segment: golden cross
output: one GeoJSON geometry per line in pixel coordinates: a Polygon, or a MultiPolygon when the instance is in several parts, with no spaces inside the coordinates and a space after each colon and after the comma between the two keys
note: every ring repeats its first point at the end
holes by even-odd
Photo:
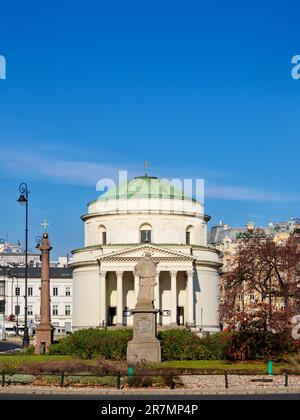
{"type": "Polygon", "coordinates": [[[42,225],[44,229],[44,233],[46,233],[47,226],[51,225],[50,224],[45,218],[42,224],[41,222],[41,227],[42,225]]]}

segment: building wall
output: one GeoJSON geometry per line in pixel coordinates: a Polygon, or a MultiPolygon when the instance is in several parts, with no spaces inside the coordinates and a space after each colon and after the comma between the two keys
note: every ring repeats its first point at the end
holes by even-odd
{"type": "Polygon", "coordinates": [[[140,227],[144,224],[148,224],[152,226],[151,239],[151,243],[162,244],[186,244],[186,232],[187,228],[191,227],[191,243],[195,245],[207,246],[206,235],[206,224],[201,218],[179,215],[147,215],[141,216],[134,214],[129,215],[121,215],[99,216],[88,219],[85,223],[85,246],[101,245],[101,228],[105,226],[107,238],[107,244],[131,244],[140,242],[140,227]]]}
{"type": "Polygon", "coordinates": [[[195,303],[195,314],[196,324],[200,326],[200,328],[204,329],[212,327],[219,326],[219,319],[218,315],[219,305],[219,272],[214,268],[202,266],[198,266],[194,277],[195,303]]]}
{"type": "MultiPolygon", "coordinates": [[[[73,299],[73,288],[72,279],[57,279],[50,279],[51,318],[54,325],[64,328],[66,324],[72,326],[73,299]],[[53,315],[52,312],[53,305],[58,305],[58,315],[53,315]],[[65,314],[66,306],[70,306],[70,315],[65,314]],[[53,292],[54,287],[58,289],[58,295],[54,297],[53,292]],[[66,287],[70,288],[70,296],[66,296],[66,287]]],[[[13,314],[16,315],[16,306],[20,306],[20,312],[18,316],[19,325],[24,322],[25,306],[25,301],[24,297],[25,293],[25,279],[20,277],[18,279],[9,277],[5,277],[5,316],[6,318],[13,314]],[[16,296],[16,287],[20,288],[20,295],[16,296]]],[[[32,308],[32,315],[28,313],[28,321],[34,325],[39,322],[40,312],[40,292],[41,280],[38,278],[32,278],[28,277],[28,288],[32,288],[32,296],[28,295],[27,301],[29,310],[32,308]]]]}
{"type": "Polygon", "coordinates": [[[79,329],[89,327],[95,327],[99,326],[100,314],[100,285],[99,270],[98,266],[88,266],[83,268],[79,268],[73,271],[73,284],[74,288],[73,297],[73,306],[75,308],[73,315],[73,328],[79,329]]]}

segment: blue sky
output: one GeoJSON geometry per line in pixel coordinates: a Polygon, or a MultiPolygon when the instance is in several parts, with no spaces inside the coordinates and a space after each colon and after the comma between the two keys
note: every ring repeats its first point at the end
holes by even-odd
{"type": "Polygon", "coordinates": [[[83,225],[79,217],[86,212],[86,203],[97,196],[95,185],[99,178],[117,176],[117,171],[127,169],[131,177],[143,173],[143,160],[148,159],[151,174],[162,177],[206,178],[206,212],[212,216],[212,224],[218,223],[220,218],[232,225],[242,225],[251,218],[259,225],[300,215],[299,160],[299,139],[300,81],[291,78],[291,58],[300,52],[299,1],[192,1],[188,0],[112,1],[20,1],[2,2],[0,17],[0,54],[6,57],[8,79],[0,81],[0,170],[1,206],[0,238],[8,234],[10,241],[23,240],[24,211],[16,204],[19,182],[26,181],[30,186],[30,243],[34,246],[34,239],[41,231],[40,223],[45,218],[49,219],[54,256],[64,254],[83,244],[83,225]]]}

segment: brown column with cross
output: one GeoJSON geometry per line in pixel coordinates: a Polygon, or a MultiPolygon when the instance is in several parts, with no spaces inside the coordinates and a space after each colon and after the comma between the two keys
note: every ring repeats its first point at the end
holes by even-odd
{"type": "Polygon", "coordinates": [[[49,241],[48,234],[46,232],[43,234],[43,238],[39,248],[41,252],[41,288],[40,323],[37,329],[37,333],[35,349],[35,354],[39,354],[48,353],[50,344],[53,342],[53,333],[54,329],[51,324],[50,309],[50,251],[52,248],[49,241]]]}

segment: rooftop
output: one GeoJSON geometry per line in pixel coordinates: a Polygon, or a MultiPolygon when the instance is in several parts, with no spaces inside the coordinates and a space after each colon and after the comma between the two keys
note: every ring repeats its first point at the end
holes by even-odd
{"type": "Polygon", "coordinates": [[[140,176],[111,188],[98,198],[99,200],[122,199],[130,199],[153,198],[166,199],[187,200],[196,201],[184,193],[180,187],[166,180],[155,177],[149,176],[145,174],[144,176],[140,176]]]}

